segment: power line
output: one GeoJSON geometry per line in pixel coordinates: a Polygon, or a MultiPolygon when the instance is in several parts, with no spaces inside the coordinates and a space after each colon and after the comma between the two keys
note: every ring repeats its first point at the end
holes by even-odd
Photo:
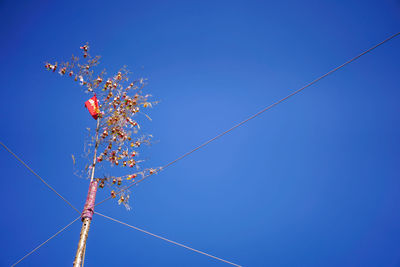
{"type": "MultiPolygon", "coordinates": [[[[295,95],[324,78],[342,68],[378,47],[394,38],[400,34],[400,32],[398,32],[379,43],[356,56],[309,83],[285,97],[268,106],[246,119],[214,137],[195,148],[184,154],[160,168],[161,171],[210,143],[258,116],[277,105],[295,95]]],[[[133,226],[127,224],[102,214],[95,212],[97,214],[104,217],[119,223],[140,231],[169,242],[188,249],[213,258],[236,266],[241,266],[230,262],[181,244],[154,234],[133,226]]],[[[24,162],[6,146],[0,141],[0,144],[29,170],[45,184],[49,188],[75,210],[80,213],[74,206],[45,181],[24,162]]],[[[80,216],[73,221],[47,240],[11,266],[14,266],[24,259],[67,228],[73,223],[80,218],[80,216]]],[[[151,176],[148,175],[123,189],[118,192],[119,193],[137,184],[151,176]]],[[[96,206],[111,198],[109,197],[96,204],[96,206]]]]}
{"type": "MultiPolygon", "coordinates": [[[[196,151],[226,134],[258,116],[277,105],[295,95],[333,73],[354,61],[394,38],[400,34],[400,32],[397,32],[381,42],[366,50],[360,54],[347,61],[341,65],[333,69],[309,83],[297,90],[291,93],[287,96],[279,100],[268,106],[246,119],[214,137],[195,148],[184,154],[160,168],[160,172],[161,171],[180,160],[186,157],[196,151]]],[[[148,175],[117,192],[117,194],[124,191],[150,177],[152,175],[148,175]]],[[[109,197],[97,203],[96,206],[99,205],[108,200],[112,198],[109,197]]]]}
{"type": "Polygon", "coordinates": [[[24,162],[14,153],[6,146],[0,141],[0,145],[1,145],[11,154],[21,163],[31,172],[37,177],[50,189],[55,193],[71,207],[80,214],[80,211],[76,208],[67,200],[52,187],[42,178],[35,172],[24,162]]]}
{"type": "Polygon", "coordinates": [[[81,218],[80,217],[80,216],[68,224],[52,236],[35,248],[24,256],[11,266],[12,267],[16,265],[26,258],[27,257],[37,250],[49,241],[65,230],[76,221],[81,218]]]}
{"type": "Polygon", "coordinates": [[[182,244],[168,239],[139,228],[120,221],[110,217],[97,212],[93,212],[96,214],[111,220],[129,227],[147,234],[152,236],[163,240],[168,242],[185,248],[190,250],[201,254],[215,259],[232,265],[240,267],[242,266],[228,261],[209,254],[198,250],[187,246],[182,244]]]}

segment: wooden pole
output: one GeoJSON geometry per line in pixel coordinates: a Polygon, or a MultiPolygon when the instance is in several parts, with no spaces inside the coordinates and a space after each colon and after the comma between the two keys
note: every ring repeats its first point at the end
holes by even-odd
{"type": "Polygon", "coordinates": [[[84,259],[83,258],[84,253],[89,230],[90,228],[91,220],[90,218],[86,218],[82,220],[84,221],[83,222],[80,234],[80,239],[78,243],[78,246],[74,262],[73,266],[76,267],[81,267],[83,264],[84,259]]]}
{"type": "Polygon", "coordinates": [[[100,118],[98,118],[97,121],[96,134],[94,154],[92,168],[91,178],[87,197],[82,215],[82,226],[80,234],[80,238],[79,240],[75,258],[73,265],[75,267],[79,267],[83,266],[85,252],[86,250],[86,244],[91,222],[94,211],[94,207],[96,194],[97,191],[98,181],[94,179],[95,168],[96,162],[96,156],[99,143],[98,141],[100,122],[100,118]]]}

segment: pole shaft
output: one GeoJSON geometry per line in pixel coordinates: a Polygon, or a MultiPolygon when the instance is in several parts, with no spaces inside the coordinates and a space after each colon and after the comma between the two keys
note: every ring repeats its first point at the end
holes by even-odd
{"type": "Polygon", "coordinates": [[[100,120],[100,118],[98,118],[97,121],[96,134],[95,145],[93,161],[92,168],[93,168],[92,171],[91,178],[90,182],[92,182],[94,178],[95,169],[97,152],[98,147],[99,143],[99,137],[98,139],[99,134],[100,120]]]}
{"type": "Polygon", "coordinates": [[[75,259],[72,267],[79,267],[83,266],[84,259],[86,248],[86,244],[91,222],[94,209],[94,203],[96,194],[97,186],[97,180],[93,181],[94,177],[95,170],[97,149],[99,144],[99,140],[98,135],[99,137],[100,118],[98,118],[97,121],[96,133],[95,146],[93,160],[91,177],[88,194],[82,215],[82,224],[78,246],[76,253],[75,259]]]}
{"type": "Polygon", "coordinates": [[[91,220],[90,218],[84,218],[83,221],[81,230],[80,235],[80,239],[78,243],[78,246],[74,262],[73,266],[75,267],[79,267],[82,265],[83,259],[83,255],[85,250],[88,233],[90,228],[91,220]]]}

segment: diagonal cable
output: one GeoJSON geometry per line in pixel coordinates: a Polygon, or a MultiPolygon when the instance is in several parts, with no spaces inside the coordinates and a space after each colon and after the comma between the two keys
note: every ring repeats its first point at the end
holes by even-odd
{"type": "Polygon", "coordinates": [[[41,247],[52,239],[65,230],[76,221],[81,218],[80,217],[80,216],[68,224],[52,236],[35,248],[24,256],[11,266],[12,267],[16,265],[41,247]]]}
{"type": "Polygon", "coordinates": [[[168,242],[185,248],[190,250],[201,254],[215,259],[232,265],[235,266],[241,267],[242,266],[231,262],[217,257],[204,252],[198,250],[187,246],[182,244],[168,239],[139,228],[120,221],[110,217],[97,212],[93,212],[96,214],[111,220],[129,227],[147,234],[152,236],[163,240],[168,242]]]}
{"type": "Polygon", "coordinates": [[[31,172],[38,178],[50,189],[55,193],[71,207],[80,214],[80,211],[76,208],[67,200],[60,194],[51,186],[42,178],[35,172],[24,162],[14,153],[6,146],[0,141],[0,145],[1,145],[11,154],[21,163],[31,172]]]}
{"type": "MultiPolygon", "coordinates": [[[[400,35],[400,32],[397,32],[384,40],[361,53],[342,64],[319,77],[297,90],[292,92],[292,93],[268,106],[246,119],[214,137],[195,148],[184,154],[160,168],[160,171],[163,170],[171,165],[184,158],[196,151],[226,134],[242,125],[251,120],[284,101],[297,94],[326,77],[335,72],[373,50],[394,38],[400,35]]],[[[117,192],[117,194],[122,192],[139,183],[151,176],[152,175],[146,175],[146,176],[126,187],[117,192]]],[[[108,200],[112,197],[109,197],[97,203],[96,206],[99,205],[108,200]]]]}

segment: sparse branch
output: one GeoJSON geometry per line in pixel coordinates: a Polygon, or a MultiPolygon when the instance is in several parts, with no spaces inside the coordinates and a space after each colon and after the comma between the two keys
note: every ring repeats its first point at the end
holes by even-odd
{"type": "Polygon", "coordinates": [[[87,92],[95,94],[98,101],[98,112],[99,122],[95,131],[85,147],[86,157],[93,152],[94,160],[83,170],[87,172],[96,165],[100,167],[104,162],[108,161],[111,167],[124,167],[128,169],[128,174],[118,177],[109,177],[99,178],[99,187],[103,188],[106,184],[112,189],[111,196],[115,197],[119,196],[119,203],[127,206],[130,195],[126,192],[116,195],[114,190],[119,191],[119,187],[134,182],[137,176],[143,176],[156,171],[156,169],[147,169],[141,170],[138,163],[144,161],[137,158],[142,144],[150,144],[151,135],[141,134],[141,128],[137,116],[140,112],[151,120],[149,116],[142,111],[142,109],[150,108],[159,102],[150,100],[151,94],[142,94],[146,84],[146,79],[139,78],[129,82],[130,71],[124,66],[114,75],[106,77],[106,70],[96,73],[95,68],[100,64],[100,56],[96,56],[92,57],[89,52],[89,45],[87,44],[81,47],[83,59],[72,55],[71,59],[66,62],[50,64],[46,63],[45,67],[50,71],[58,71],[59,75],[70,77],[84,87],[87,92]],[[134,167],[134,172],[130,171],[134,167]]]}

